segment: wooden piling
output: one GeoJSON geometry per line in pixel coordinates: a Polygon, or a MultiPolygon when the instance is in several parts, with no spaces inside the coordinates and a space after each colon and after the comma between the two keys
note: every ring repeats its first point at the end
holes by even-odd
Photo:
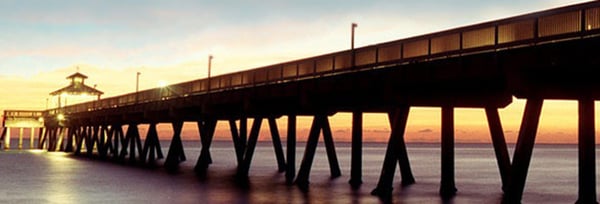
{"type": "Polygon", "coordinates": [[[508,191],[503,199],[503,203],[520,203],[522,196],[525,184],[529,166],[533,149],[543,103],[543,99],[537,98],[529,98],[526,103],[525,110],[518,137],[513,156],[513,161],[511,166],[509,186],[508,191]]]}
{"type": "Polygon", "coordinates": [[[289,185],[293,184],[293,182],[295,175],[295,169],[296,141],[296,115],[288,115],[287,139],[287,145],[286,149],[287,153],[286,174],[286,183],[289,185]]]}
{"type": "Polygon", "coordinates": [[[4,149],[10,149],[10,140],[11,135],[10,130],[12,128],[6,127],[6,132],[4,138],[4,149]]]}
{"type": "Polygon", "coordinates": [[[163,157],[157,130],[156,125],[157,127],[157,123],[150,123],[149,129],[147,133],[147,134],[143,148],[141,159],[144,162],[148,161],[147,162],[151,164],[155,162],[157,158],[158,159],[162,159],[163,157]]]}
{"type": "Polygon", "coordinates": [[[399,106],[397,109],[388,113],[388,117],[390,122],[391,132],[387,147],[381,174],[376,188],[370,193],[384,198],[389,198],[393,189],[393,182],[397,160],[400,167],[403,185],[408,185],[414,183],[414,179],[406,151],[406,147],[404,143],[404,138],[410,107],[408,106],[399,106]]]}
{"type": "Polygon", "coordinates": [[[234,149],[236,154],[236,160],[238,165],[240,165],[241,164],[243,160],[243,156],[244,152],[243,147],[241,143],[240,134],[238,130],[236,122],[234,119],[230,119],[229,122],[232,139],[234,145],[234,149]]]}
{"type": "Polygon", "coordinates": [[[319,118],[321,125],[323,133],[323,139],[325,144],[328,160],[329,161],[331,178],[336,178],[341,176],[341,172],[338,161],[332,134],[328,118],[326,115],[320,115],[319,118]]]}
{"type": "Polygon", "coordinates": [[[285,160],[282,146],[279,132],[275,118],[269,116],[268,121],[268,122],[272,138],[272,141],[276,158],[278,166],[278,171],[281,172],[285,172],[286,167],[285,169],[286,164],[285,160]]]}
{"type": "Polygon", "coordinates": [[[237,174],[238,178],[247,178],[252,159],[256,146],[259,134],[259,133],[263,118],[259,117],[256,117],[253,122],[248,140],[247,148],[245,149],[243,164],[238,166],[237,174]]]}
{"type": "Polygon", "coordinates": [[[505,139],[503,130],[497,108],[490,107],[486,107],[485,110],[487,118],[493,145],[502,183],[502,191],[506,192],[508,185],[510,169],[510,160],[505,139]]]}
{"type": "Polygon", "coordinates": [[[112,126],[111,124],[111,129],[113,132],[114,133],[113,137],[114,142],[113,143],[113,147],[111,150],[111,154],[113,155],[113,159],[118,160],[120,157],[119,153],[122,148],[122,143],[124,134],[123,132],[123,128],[121,124],[113,124],[112,126]]]}
{"type": "Polygon", "coordinates": [[[591,98],[583,98],[578,100],[578,150],[579,170],[578,168],[579,184],[578,199],[576,203],[580,204],[589,203],[597,203],[596,190],[596,171],[595,128],[595,107],[594,100],[591,98]]]}
{"type": "Polygon", "coordinates": [[[296,179],[296,183],[299,187],[303,188],[307,188],[309,183],[309,179],[311,168],[314,158],[316,150],[318,144],[319,134],[322,129],[323,133],[323,138],[325,145],[329,163],[330,167],[331,178],[336,178],[341,176],[341,172],[336,154],[331,131],[327,115],[323,114],[318,114],[314,116],[308,139],[298,175],[296,179]]]}
{"type": "Polygon", "coordinates": [[[352,187],[356,188],[362,184],[362,142],[363,113],[360,111],[354,111],[352,114],[352,138],[351,161],[351,173],[349,182],[352,187]]]}
{"type": "Polygon", "coordinates": [[[170,171],[178,169],[179,163],[186,160],[186,158],[183,147],[181,137],[181,133],[183,125],[183,121],[176,121],[172,123],[174,134],[169,149],[166,160],[164,164],[165,168],[170,171]]]}
{"type": "Polygon", "coordinates": [[[454,196],[457,190],[455,186],[454,169],[454,111],[453,107],[449,106],[444,106],[441,108],[442,116],[442,123],[441,127],[442,131],[441,140],[441,178],[440,195],[444,197],[454,196]]]}
{"type": "Polygon", "coordinates": [[[35,128],[30,128],[30,135],[29,139],[30,139],[29,149],[35,149],[34,143],[35,135],[35,128]]]}
{"type": "Polygon", "coordinates": [[[295,183],[302,188],[307,188],[309,184],[309,180],[310,172],[316,149],[318,143],[318,139],[321,127],[317,115],[313,119],[313,120],[307,141],[305,151],[295,183]]]}
{"type": "Polygon", "coordinates": [[[217,120],[211,119],[207,119],[202,121],[198,121],[198,128],[200,133],[200,137],[202,145],[201,151],[194,170],[198,173],[204,173],[205,171],[212,162],[210,154],[210,148],[214,135],[215,130],[216,128],[217,120]]]}
{"type": "Polygon", "coordinates": [[[24,132],[24,128],[19,128],[18,143],[18,149],[21,150],[22,150],[23,146],[23,140],[24,132]]]}

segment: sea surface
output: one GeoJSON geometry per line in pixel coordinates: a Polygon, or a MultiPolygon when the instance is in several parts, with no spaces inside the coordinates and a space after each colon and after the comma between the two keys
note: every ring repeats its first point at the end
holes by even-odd
{"type": "MultiPolygon", "coordinates": [[[[350,172],[350,143],[336,143],[336,149],[343,176],[331,180],[324,145],[319,144],[310,176],[310,189],[305,192],[296,187],[285,185],[285,174],[277,172],[277,166],[271,142],[260,142],[255,152],[249,175],[249,183],[243,186],[234,180],[236,162],[232,141],[215,141],[211,149],[213,161],[205,178],[192,172],[202,145],[197,141],[183,141],[187,160],[181,164],[178,173],[168,173],[163,167],[148,168],[122,163],[78,157],[66,153],[25,150],[0,151],[0,203],[205,203],[380,203],[379,198],[369,195],[377,183],[382,165],[386,144],[380,143],[365,143],[363,151],[363,185],[354,191],[348,183],[350,172]]],[[[392,202],[397,203],[499,203],[502,197],[501,182],[493,150],[492,144],[457,144],[455,152],[455,171],[457,195],[449,200],[443,200],[438,196],[440,176],[440,144],[407,144],[412,168],[417,184],[401,188],[399,171],[396,172],[392,202]]],[[[574,203],[577,199],[577,145],[550,145],[536,144],[523,197],[523,203],[574,203]]],[[[296,167],[300,167],[305,143],[298,143],[296,167]]],[[[163,153],[168,153],[168,141],[162,141],[163,153]]]]}

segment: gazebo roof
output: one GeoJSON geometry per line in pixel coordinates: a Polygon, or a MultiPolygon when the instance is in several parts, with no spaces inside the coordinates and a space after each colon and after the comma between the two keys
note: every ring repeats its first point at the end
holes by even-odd
{"type": "Polygon", "coordinates": [[[77,72],[65,78],[67,79],[78,78],[76,77],[85,79],[89,78],[85,75],[78,72],[77,72]]]}
{"type": "Polygon", "coordinates": [[[83,94],[92,95],[100,95],[104,94],[103,92],[96,89],[88,86],[84,84],[80,84],[76,85],[77,84],[72,84],[68,86],[55,91],[50,93],[50,95],[54,96],[56,95],[60,95],[64,93],[71,95],[79,95],[83,94]]]}
{"type": "Polygon", "coordinates": [[[83,80],[79,81],[74,79],[79,78],[84,79],[88,78],[87,76],[78,72],[77,72],[65,78],[71,80],[71,84],[67,86],[50,93],[53,96],[65,94],[72,95],[95,95],[99,96],[105,93],[96,89],[92,87],[85,85],[83,80]]]}

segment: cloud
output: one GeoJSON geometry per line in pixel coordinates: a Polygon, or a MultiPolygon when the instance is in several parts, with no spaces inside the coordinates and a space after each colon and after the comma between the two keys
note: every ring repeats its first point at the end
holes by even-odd
{"type": "Polygon", "coordinates": [[[434,131],[431,129],[422,129],[417,132],[419,133],[430,133],[434,131]]]}

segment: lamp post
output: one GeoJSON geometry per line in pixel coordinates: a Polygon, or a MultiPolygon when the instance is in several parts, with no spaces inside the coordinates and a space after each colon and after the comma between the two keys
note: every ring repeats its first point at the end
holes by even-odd
{"type": "Polygon", "coordinates": [[[136,92],[135,100],[136,98],[136,103],[140,102],[139,101],[139,96],[138,91],[139,93],[139,78],[141,74],[142,73],[138,72],[136,74],[136,89],[135,94],[136,92]]]}
{"type": "Polygon", "coordinates": [[[139,90],[139,78],[141,74],[142,73],[138,72],[136,74],[136,94],[139,90]]]}
{"type": "MultiPolygon", "coordinates": [[[[363,126],[362,128],[363,118],[362,111],[357,107],[352,114],[352,130],[351,169],[351,178],[349,182],[353,188],[358,188],[362,182],[362,142],[363,138],[362,136],[363,126]]],[[[351,23],[351,65],[353,70],[355,67],[355,60],[354,39],[355,29],[358,25],[355,23],[351,23]]]]}
{"type": "Polygon", "coordinates": [[[213,57],[214,56],[210,55],[208,57],[208,77],[207,92],[210,92],[211,84],[211,64],[213,57]]]}
{"type": "Polygon", "coordinates": [[[357,26],[357,24],[356,23],[352,23],[351,26],[351,50],[354,51],[354,43],[355,29],[357,26]]]}

